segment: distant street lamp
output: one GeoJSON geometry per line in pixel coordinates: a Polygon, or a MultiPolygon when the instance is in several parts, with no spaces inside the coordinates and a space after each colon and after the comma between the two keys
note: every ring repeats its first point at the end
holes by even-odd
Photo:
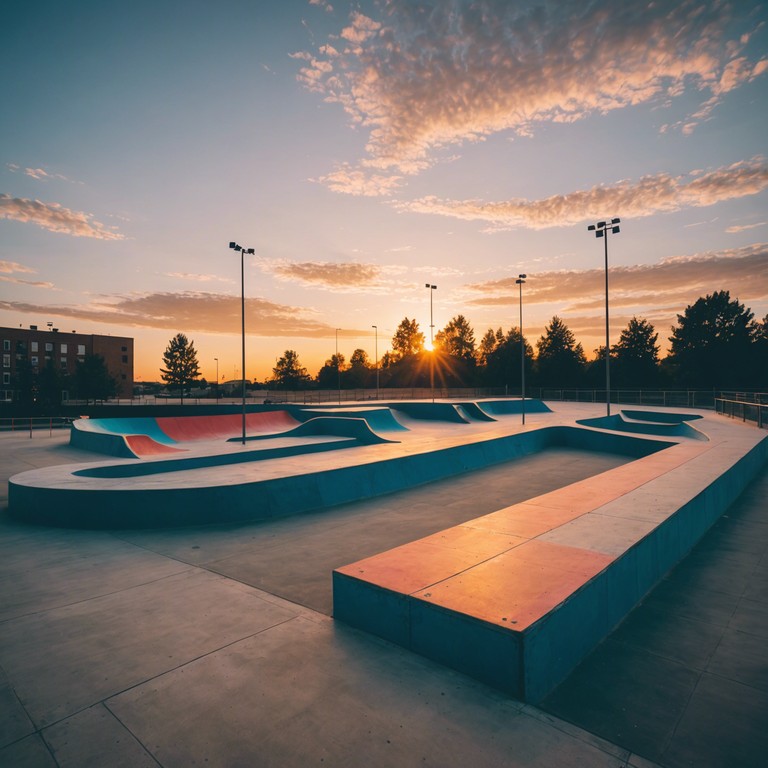
{"type": "Polygon", "coordinates": [[[337,328],[335,329],[336,335],[336,356],[335,356],[337,372],[338,403],[340,404],[341,400],[340,375],[340,369],[338,351],[338,332],[342,329],[337,328]]]}
{"type": "Polygon", "coordinates": [[[609,222],[605,221],[601,221],[594,225],[588,225],[588,231],[594,231],[597,238],[604,237],[605,269],[605,333],[606,337],[605,346],[606,393],[606,398],[607,416],[610,417],[610,373],[609,310],[608,263],[608,234],[618,234],[620,231],[619,223],[621,218],[614,218],[609,222]]]}
{"type": "Polygon", "coordinates": [[[432,398],[432,402],[434,402],[434,355],[433,332],[434,325],[433,322],[433,292],[438,286],[430,284],[425,284],[425,288],[429,289],[430,301],[430,385],[432,398]]]}
{"type": "Polygon", "coordinates": [[[246,393],[245,362],[245,311],[244,288],[244,254],[253,255],[256,251],[252,248],[244,248],[232,240],[229,244],[229,248],[240,252],[241,256],[241,330],[242,366],[241,370],[242,380],[242,444],[245,445],[246,441],[246,393]]]}
{"type": "Polygon", "coordinates": [[[376,369],[376,399],[379,400],[379,365],[378,358],[377,335],[377,325],[370,326],[375,330],[375,347],[376,369]]]}
{"type": "Polygon", "coordinates": [[[214,359],[216,363],[216,399],[218,405],[219,395],[219,360],[216,356],[214,359]]]}
{"type": "Polygon", "coordinates": [[[520,274],[516,282],[519,287],[519,310],[520,326],[521,370],[521,404],[522,424],[525,425],[525,349],[523,333],[522,293],[522,287],[525,283],[526,274],[520,274]]]}

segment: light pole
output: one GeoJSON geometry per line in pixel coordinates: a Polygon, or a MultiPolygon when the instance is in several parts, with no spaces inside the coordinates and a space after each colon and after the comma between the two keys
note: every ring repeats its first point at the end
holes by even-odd
{"type": "Polygon", "coordinates": [[[246,441],[246,389],[245,366],[245,310],[244,287],[244,255],[251,255],[256,252],[253,248],[244,248],[232,240],[229,244],[229,248],[240,252],[241,258],[241,343],[242,357],[241,361],[242,365],[241,369],[242,383],[242,444],[245,445],[246,441]]]}
{"type": "Polygon", "coordinates": [[[336,335],[336,352],[335,356],[337,372],[338,403],[340,404],[341,400],[340,375],[340,371],[338,351],[338,332],[342,329],[337,328],[335,329],[336,335]]]}
{"type": "Polygon", "coordinates": [[[432,398],[432,402],[434,402],[434,360],[433,337],[433,330],[434,326],[433,321],[433,292],[438,286],[430,284],[425,284],[425,288],[429,289],[430,301],[430,385],[432,398]]]}
{"type": "Polygon", "coordinates": [[[610,367],[609,363],[610,357],[609,330],[609,309],[608,276],[608,234],[618,234],[620,231],[619,223],[621,218],[612,218],[609,222],[605,221],[601,221],[594,225],[588,225],[588,231],[594,231],[597,238],[604,237],[605,269],[605,333],[606,337],[605,346],[606,393],[606,398],[607,416],[610,417],[610,367]]]}
{"type": "Polygon", "coordinates": [[[522,425],[525,425],[525,349],[523,333],[522,293],[522,286],[525,284],[526,274],[520,274],[516,282],[519,287],[519,311],[520,327],[521,365],[521,403],[522,425]]]}
{"type": "Polygon", "coordinates": [[[219,395],[219,360],[216,356],[214,359],[216,363],[216,399],[218,405],[219,395]]]}
{"type": "Polygon", "coordinates": [[[375,348],[376,370],[376,399],[379,400],[379,365],[378,358],[377,335],[377,325],[370,326],[375,330],[375,348]]]}

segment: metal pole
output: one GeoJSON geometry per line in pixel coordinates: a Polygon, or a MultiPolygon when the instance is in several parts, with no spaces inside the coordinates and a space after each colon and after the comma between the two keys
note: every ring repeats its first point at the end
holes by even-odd
{"type": "Polygon", "coordinates": [[[336,356],[337,378],[338,400],[339,405],[341,401],[340,374],[340,370],[338,352],[338,331],[341,330],[337,328],[335,331],[336,337],[336,356]]]}
{"type": "Polygon", "coordinates": [[[607,416],[610,417],[610,368],[609,323],[609,303],[608,268],[608,229],[605,229],[605,251],[605,320],[606,338],[605,347],[606,391],[606,398],[607,416]]]}
{"type": "Polygon", "coordinates": [[[246,444],[246,382],[245,371],[245,311],[244,288],[244,251],[246,250],[241,248],[241,343],[241,359],[242,363],[241,367],[242,383],[242,445],[246,444]]]}
{"type": "Polygon", "coordinates": [[[523,330],[522,296],[522,280],[518,280],[519,286],[519,301],[521,348],[521,403],[522,425],[525,425],[525,356],[523,330]]]}
{"type": "Polygon", "coordinates": [[[376,399],[379,400],[379,364],[378,360],[377,333],[377,325],[373,325],[372,327],[375,331],[375,347],[376,369],[376,399]]]}

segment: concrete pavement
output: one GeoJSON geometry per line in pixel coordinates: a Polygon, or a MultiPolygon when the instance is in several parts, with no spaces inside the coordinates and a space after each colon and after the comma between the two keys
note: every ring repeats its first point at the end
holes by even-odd
{"type": "MultiPolygon", "coordinates": [[[[648,757],[665,766],[761,765],[765,754],[766,660],[768,511],[766,471],[696,549],[544,703],[544,710],[524,705],[473,680],[329,619],[332,568],[623,463],[627,458],[560,449],[502,465],[373,500],[271,522],[177,530],[96,532],[34,527],[0,519],[0,765],[28,766],[281,766],[308,765],[649,766],[648,757]]],[[[1,435],[0,472],[2,479],[30,467],[99,459],[66,446],[66,436],[40,437],[1,435]]]]}

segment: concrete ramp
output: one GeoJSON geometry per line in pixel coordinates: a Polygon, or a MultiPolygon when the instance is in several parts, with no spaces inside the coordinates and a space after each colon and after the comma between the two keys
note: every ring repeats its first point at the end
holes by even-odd
{"type": "MultiPolygon", "coordinates": [[[[523,408],[523,401],[520,399],[505,399],[503,400],[492,400],[488,401],[484,400],[476,401],[477,406],[484,412],[492,416],[496,416],[520,414],[523,408]]],[[[524,402],[525,413],[544,413],[551,412],[551,409],[539,399],[530,399],[526,398],[524,402]]]]}
{"type": "Polygon", "coordinates": [[[457,411],[468,421],[477,421],[494,422],[497,420],[486,413],[480,408],[476,402],[471,401],[469,402],[455,403],[454,405],[457,411]]]}
{"type": "MultiPolygon", "coordinates": [[[[363,445],[398,442],[384,438],[374,432],[365,419],[333,416],[318,416],[296,426],[287,432],[281,433],[280,437],[291,437],[326,436],[350,438],[363,445]]],[[[247,436],[247,440],[259,440],[274,437],[270,435],[247,436]]],[[[228,442],[240,441],[240,438],[230,438],[228,442]]]]}
{"type": "Polygon", "coordinates": [[[614,431],[670,437],[684,437],[696,440],[708,441],[709,437],[686,422],[670,423],[664,423],[648,421],[642,421],[626,420],[621,414],[601,417],[577,420],[578,424],[585,426],[614,431]]]}
{"type": "Polygon", "coordinates": [[[439,421],[453,423],[469,423],[469,419],[465,418],[457,409],[453,403],[447,402],[399,402],[395,404],[390,404],[390,407],[393,411],[402,413],[411,418],[420,420],[439,421]]]}
{"type": "Polygon", "coordinates": [[[297,417],[303,420],[303,416],[306,415],[306,420],[329,416],[351,419],[364,419],[372,430],[379,432],[394,431],[408,431],[408,428],[399,423],[389,407],[367,407],[363,408],[347,407],[334,407],[332,408],[304,408],[297,412],[297,417]]]}
{"type": "Polygon", "coordinates": [[[622,409],[621,413],[626,419],[638,421],[648,421],[656,423],[662,423],[677,424],[703,418],[700,414],[690,414],[670,412],[629,410],[622,409]]]}
{"type": "MultiPolygon", "coordinates": [[[[242,414],[221,414],[223,415],[199,416],[163,417],[156,418],[158,427],[173,440],[179,442],[188,442],[231,438],[242,434],[242,414]]],[[[293,428],[300,422],[284,409],[276,411],[250,412],[246,413],[246,433],[281,433],[293,428]]]]}
{"type": "Polygon", "coordinates": [[[178,448],[158,442],[147,435],[139,434],[137,435],[128,435],[124,436],[125,442],[134,456],[139,457],[183,452],[187,449],[178,448]]]}

